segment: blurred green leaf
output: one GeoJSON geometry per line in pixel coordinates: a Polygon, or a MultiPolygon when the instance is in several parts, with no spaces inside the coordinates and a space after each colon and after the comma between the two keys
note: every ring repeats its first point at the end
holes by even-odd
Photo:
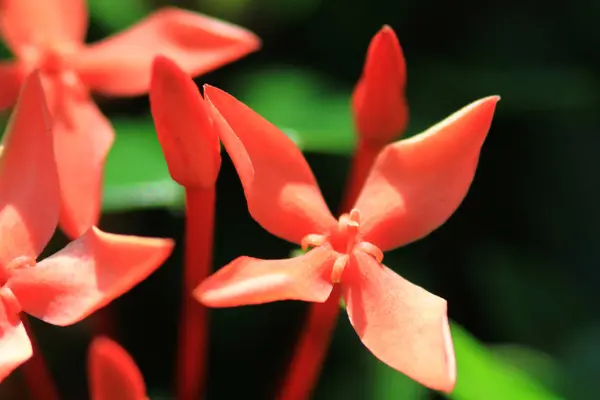
{"type": "Polygon", "coordinates": [[[103,199],[103,211],[120,211],[134,209],[167,206],[183,206],[184,202],[183,188],[171,179],[160,145],[156,137],[153,124],[151,119],[111,119],[117,133],[115,143],[109,154],[105,169],[103,199]]]}
{"type": "Polygon", "coordinates": [[[374,357],[369,357],[371,363],[373,364],[371,368],[373,372],[373,394],[368,398],[376,400],[379,399],[383,400],[392,399],[408,399],[413,400],[428,399],[429,390],[411,379],[388,366],[374,357]]]}
{"type": "Polygon", "coordinates": [[[514,363],[506,363],[503,357],[498,356],[481,344],[463,328],[453,322],[451,326],[457,361],[457,384],[452,394],[447,395],[448,398],[462,400],[557,400],[563,398],[538,382],[522,369],[516,367],[514,363]]]}
{"type": "Polygon", "coordinates": [[[354,146],[354,137],[350,107],[350,93],[333,86],[321,77],[308,71],[287,67],[270,67],[244,77],[243,81],[237,83],[234,87],[240,87],[241,98],[246,104],[275,125],[289,127],[285,132],[305,151],[339,154],[349,154],[354,146]]]}
{"type": "Polygon", "coordinates": [[[563,381],[563,372],[559,364],[552,357],[538,350],[518,344],[504,344],[498,345],[490,346],[491,351],[504,362],[514,366],[528,373],[529,375],[549,388],[557,391],[562,387],[563,381]]]}
{"type": "Polygon", "coordinates": [[[91,16],[105,28],[112,32],[121,30],[129,26],[138,21],[151,12],[151,2],[143,0],[129,0],[125,1],[119,0],[90,0],[88,3],[91,16]]]}

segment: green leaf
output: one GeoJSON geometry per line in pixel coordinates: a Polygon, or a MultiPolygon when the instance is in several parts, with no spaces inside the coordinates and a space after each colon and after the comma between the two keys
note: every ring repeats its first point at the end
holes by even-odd
{"type": "Polygon", "coordinates": [[[171,179],[161,148],[156,136],[151,118],[143,119],[111,119],[117,133],[115,143],[108,156],[104,177],[103,202],[103,211],[122,211],[141,208],[164,207],[181,207],[184,203],[184,193],[183,188],[171,179]]]}
{"type": "Polygon", "coordinates": [[[423,386],[381,362],[374,357],[369,357],[373,374],[373,393],[369,398],[376,400],[399,399],[408,399],[412,400],[427,399],[429,391],[423,386]]]}
{"type": "Polygon", "coordinates": [[[559,364],[552,357],[538,350],[518,344],[503,344],[490,346],[492,352],[506,363],[514,366],[526,372],[531,376],[551,389],[557,390],[563,385],[564,372],[559,364]]]}
{"type": "Polygon", "coordinates": [[[452,323],[451,327],[457,362],[457,384],[452,394],[446,397],[459,400],[479,400],[483,399],[490,400],[558,400],[563,398],[538,382],[522,369],[518,368],[514,363],[506,363],[503,357],[498,356],[481,344],[463,328],[456,323],[452,323]]]}
{"type": "Polygon", "coordinates": [[[258,113],[274,124],[283,128],[284,132],[304,151],[337,154],[349,154],[355,145],[350,106],[350,93],[330,85],[323,77],[306,71],[289,67],[271,67],[244,77],[243,81],[237,83],[235,87],[241,87],[241,100],[258,113]]]}
{"type": "Polygon", "coordinates": [[[96,20],[100,22],[104,27],[112,32],[119,31],[133,24],[149,14],[151,10],[150,6],[151,2],[144,0],[129,0],[125,1],[119,0],[90,0],[88,3],[91,16],[96,20]]]}

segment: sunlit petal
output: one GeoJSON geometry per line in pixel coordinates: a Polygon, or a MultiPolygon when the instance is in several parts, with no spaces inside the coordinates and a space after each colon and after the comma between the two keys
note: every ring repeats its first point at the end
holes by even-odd
{"type": "Polygon", "coordinates": [[[496,104],[500,97],[486,97],[470,104],[424,132],[408,139],[398,141],[385,147],[378,156],[355,206],[362,213],[361,232],[364,240],[374,244],[384,251],[400,246],[421,238],[442,225],[458,207],[466,195],[475,174],[481,148],[490,128],[496,104]]]}
{"type": "Polygon", "coordinates": [[[24,83],[19,99],[10,119],[3,141],[3,149],[0,159],[0,240],[0,267],[5,269],[9,262],[21,255],[35,259],[43,249],[54,233],[58,219],[59,205],[59,190],[53,146],[53,141],[45,98],[39,75],[36,73],[29,76],[24,83]]]}
{"type": "Polygon", "coordinates": [[[240,27],[200,14],[171,7],[157,11],[125,31],[92,45],[78,53],[74,61],[75,67],[88,85],[94,89],[108,94],[125,95],[135,95],[144,93],[149,89],[152,60],[158,55],[166,56],[176,62],[184,71],[194,76],[210,71],[236,60],[259,48],[261,42],[254,34],[240,27]]]}
{"type": "Polygon", "coordinates": [[[6,378],[13,370],[26,361],[32,356],[32,346],[24,327],[19,317],[20,308],[18,302],[11,291],[6,288],[0,288],[0,382],[6,378]]]}
{"type": "Polygon", "coordinates": [[[13,50],[18,53],[25,46],[31,45],[38,46],[53,46],[65,43],[78,43],[84,40],[87,29],[87,4],[85,0],[1,0],[0,5],[0,28],[4,39],[13,50]]]}
{"type": "Polygon", "coordinates": [[[205,305],[211,307],[228,307],[253,304],[258,304],[282,300],[299,300],[315,302],[324,302],[329,296],[333,287],[330,277],[332,269],[336,256],[329,245],[323,245],[312,250],[302,256],[280,260],[264,260],[248,257],[239,257],[204,281],[194,292],[194,296],[205,305]]]}
{"type": "Polygon", "coordinates": [[[298,244],[308,234],[325,232],[336,223],[323,199],[313,174],[300,150],[296,146],[285,134],[252,110],[230,95],[216,88],[205,85],[205,97],[212,106],[214,122],[220,138],[233,162],[244,188],[249,210],[254,219],[272,234],[298,244]]]}
{"type": "Polygon", "coordinates": [[[146,238],[105,233],[93,227],[83,236],[52,256],[40,262],[36,267],[13,270],[6,285],[13,290],[24,311],[49,323],[62,326],[76,323],[129,290],[157,269],[169,255],[174,243],[168,239],[146,238]]]}
{"type": "Polygon", "coordinates": [[[433,389],[449,392],[453,389],[456,378],[455,358],[446,313],[446,301],[407,281],[365,253],[355,252],[352,267],[347,269],[342,284],[344,298],[349,318],[361,340],[377,358],[420,383],[433,389]]]}

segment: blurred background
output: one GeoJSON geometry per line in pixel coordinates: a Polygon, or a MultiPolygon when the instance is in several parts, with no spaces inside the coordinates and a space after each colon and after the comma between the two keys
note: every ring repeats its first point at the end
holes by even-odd
{"type": "MultiPolygon", "coordinates": [[[[88,41],[98,40],[130,25],[161,6],[176,5],[234,22],[252,30],[263,39],[263,50],[195,80],[225,89],[286,131],[304,151],[333,210],[340,201],[354,139],[349,97],[361,71],[369,40],[386,23],[397,32],[407,60],[411,120],[408,135],[415,134],[478,98],[493,94],[502,95],[472,188],[462,206],[445,225],[421,241],[386,255],[386,264],[410,280],[447,299],[458,361],[458,385],[451,398],[470,400],[555,399],[599,399],[598,379],[600,375],[600,148],[600,31],[596,27],[600,2],[577,0],[562,4],[559,10],[533,2],[503,2],[408,0],[185,0],[90,0],[91,22],[88,41]]],[[[106,169],[102,229],[113,232],[177,238],[179,244],[169,261],[147,280],[108,307],[119,319],[117,339],[136,360],[145,378],[151,399],[172,399],[181,273],[183,205],[182,190],[170,180],[154,131],[146,97],[127,99],[97,99],[102,109],[112,120],[118,135],[106,169]]],[[[307,306],[293,301],[274,304],[212,311],[208,399],[269,399],[282,373],[307,306]]],[[[441,397],[378,362],[363,346],[343,313],[314,399],[432,399],[441,397]]],[[[240,182],[225,152],[218,188],[215,269],[242,255],[266,258],[285,258],[295,247],[268,234],[248,216],[240,182]]],[[[85,358],[93,321],[88,320],[70,328],[58,328],[34,321],[34,328],[66,399],[86,399],[85,358]]],[[[21,377],[16,372],[0,386],[0,398],[23,399],[21,377]]],[[[47,252],[67,243],[58,232],[47,252]]]]}

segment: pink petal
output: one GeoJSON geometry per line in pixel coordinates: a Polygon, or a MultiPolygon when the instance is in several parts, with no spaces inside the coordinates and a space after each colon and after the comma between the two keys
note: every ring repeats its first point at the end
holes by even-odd
{"type": "Polygon", "coordinates": [[[351,260],[351,266],[344,272],[342,287],[350,321],[364,344],[375,356],[388,365],[424,385],[433,389],[448,392],[452,391],[456,378],[455,358],[446,313],[446,301],[407,281],[363,252],[356,252],[351,260]]]}
{"type": "Polygon", "coordinates": [[[170,7],[159,10],[128,29],[82,50],[74,60],[75,67],[88,85],[95,90],[114,95],[138,95],[147,92],[150,82],[151,64],[156,55],[162,55],[172,59],[188,74],[195,76],[211,71],[257,50],[260,46],[260,40],[252,33],[240,27],[201,14],[170,7]]]}
{"type": "Polygon", "coordinates": [[[363,72],[354,92],[352,100],[355,123],[359,137],[365,141],[380,144],[385,144],[403,133],[408,122],[408,107],[405,96],[406,74],[406,67],[404,57],[398,39],[390,26],[384,26],[371,41],[368,51],[363,72]]]}
{"type": "Polygon", "coordinates": [[[12,107],[16,102],[22,83],[22,75],[19,70],[19,67],[14,62],[0,62],[0,87],[2,88],[0,91],[0,110],[3,110],[12,107]]]}
{"type": "Polygon", "coordinates": [[[0,242],[0,270],[6,268],[13,259],[23,256],[35,259],[43,249],[54,233],[58,219],[59,205],[59,191],[49,118],[39,74],[35,73],[27,77],[20,94],[16,107],[11,116],[3,142],[4,147],[0,161],[0,242]]]}
{"type": "Polygon", "coordinates": [[[88,370],[91,400],[142,400],[147,399],[145,384],[142,375],[131,356],[117,343],[106,337],[101,336],[94,338],[91,344],[88,357],[88,370]]]}
{"type": "Polygon", "coordinates": [[[445,222],[458,207],[466,195],[474,176],[481,148],[489,130],[497,101],[500,97],[494,96],[479,100],[465,107],[419,135],[387,145],[378,156],[355,206],[362,213],[361,232],[365,241],[373,243],[383,251],[398,247],[426,236],[445,222]]]}
{"type": "Polygon", "coordinates": [[[168,239],[146,238],[105,233],[93,227],[81,237],[34,267],[13,270],[7,283],[19,300],[24,311],[51,324],[63,326],[76,323],[129,290],[157,269],[169,255],[174,243],[168,239]]]}
{"type": "Polygon", "coordinates": [[[221,163],[220,146],[218,135],[212,124],[206,104],[193,80],[172,61],[159,55],[154,61],[153,65],[152,82],[150,90],[150,104],[158,138],[161,144],[170,173],[173,179],[180,184],[187,187],[209,188],[214,186],[219,172],[221,163]]]}
{"type": "Polygon", "coordinates": [[[114,140],[114,133],[110,123],[87,94],[74,91],[64,87],[54,81],[49,87],[53,88],[50,92],[54,100],[50,102],[53,121],[54,141],[61,192],[60,227],[72,239],[79,237],[91,227],[98,223],[101,208],[102,194],[103,171],[106,158],[114,140]]]}
{"type": "Polygon", "coordinates": [[[56,47],[66,43],[77,44],[85,39],[87,28],[87,5],[85,0],[2,0],[0,4],[0,29],[7,44],[16,52],[26,46],[56,47]]]}
{"type": "Polygon", "coordinates": [[[232,96],[216,88],[205,84],[205,97],[211,106],[215,127],[218,131],[221,140],[233,162],[244,188],[249,210],[254,219],[271,233],[291,242],[298,243],[308,234],[327,232],[336,222],[327,207],[311,170],[301,152],[292,141],[280,130],[232,96]]]}
{"type": "Polygon", "coordinates": [[[32,356],[32,346],[25,329],[19,317],[19,313],[20,309],[17,301],[10,289],[6,288],[0,288],[0,382],[6,378],[13,370],[26,361],[32,356]]]}
{"type": "Polygon", "coordinates": [[[194,295],[200,302],[209,307],[229,307],[254,304],[259,304],[282,300],[300,300],[314,302],[325,302],[332,291],[331,272],[336,256],[329,245],[323,245],[312,250],[302,256],[280,260],[263,260],[244,256],[238,258],[218,271],[203,282],[195,289],[194,295]]]}

